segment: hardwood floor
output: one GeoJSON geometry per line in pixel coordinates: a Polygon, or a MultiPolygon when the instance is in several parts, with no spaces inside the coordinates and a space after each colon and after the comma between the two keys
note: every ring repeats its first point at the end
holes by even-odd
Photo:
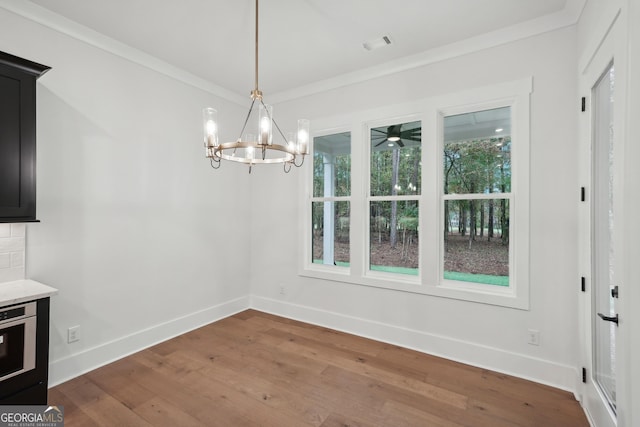
{"type": "Polygon", "coordinates": [[[589,426],[584,414],[572,394],[550,387],[390,345],[252,310],[248,310],[147,349],[50,389],[49,404],[65,406],[65,426],[307,426],[511,426],[589,426]]]}

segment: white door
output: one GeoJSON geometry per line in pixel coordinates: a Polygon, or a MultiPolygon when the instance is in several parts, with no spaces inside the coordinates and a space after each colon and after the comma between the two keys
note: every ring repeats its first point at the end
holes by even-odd
{"type": "Polygon", "coordinates": [[[624,56],[616,53],[617,39],[620,25],[615,20],[582,73],[581,88],[585,110],[582,114],[582,150],[584,200],[581,204],[581,270],[585,287],[582,300],[583,365],[586,369],[585,383],[583,389],[583,406],[596,427],[617,426],[617,400],[621,370],[618,356],[624,347],[619,330],[622,325],[623,314],[619,309],[618,299],[624,297],[624,289],[620,288],[619,279],[623,261],[620,248],[622,243],[621,208],[624,131],[624,67],[618,66],[624,56]]]}

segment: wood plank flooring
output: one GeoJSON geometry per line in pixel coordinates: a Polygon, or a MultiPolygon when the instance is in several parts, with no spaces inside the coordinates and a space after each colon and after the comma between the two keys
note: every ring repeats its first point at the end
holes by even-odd
{"type": "Polygon", "coordinates": [[[255,311],[249,310],[159,344],[50,389],[49,404],[64,405],[66,427],[83,426],[319,426],[323,427],[390,426],[471,426],[475,427],[528,426],[589,426],[584,414],[572,394],[543,385],[427,355],[395,346],[255,311]]]}

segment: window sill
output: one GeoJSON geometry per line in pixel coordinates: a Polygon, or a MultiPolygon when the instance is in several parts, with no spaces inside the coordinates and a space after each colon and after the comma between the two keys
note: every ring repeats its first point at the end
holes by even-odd
{"type": "Polygon", "coordinates": [[[313,265],[308,268],[299,271],[299,276],[308,278],[390,290],[453,299],[470,302],[523,310],[529,310],[528,296],[517,295],[513,287],[504,287],[492,285],[485,285],[449,280],[443,280],[439,285],[432,285],[422,282],[419,276],[396,277],[397,275],[369,270],[363,277],[354,277],[350,268],[342,267],[313,265]]]}

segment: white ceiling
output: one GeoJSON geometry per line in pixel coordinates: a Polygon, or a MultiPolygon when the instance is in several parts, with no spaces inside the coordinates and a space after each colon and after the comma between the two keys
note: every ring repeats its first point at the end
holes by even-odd
{"type": "MultiPolygon", "coordinates": [[[[267,94],[279,93],[375,68],[412,63],[406,58],[418,58],[445,46],[457,46],[460,42],[495,35],[494,39],[516,38],[572,24],[577,20],[585,0],[273,0],[261,0],[260,5],[260,88],[267,94]],[[364,50],[363,42],[387,35],[393,44],[373,51],[364,50]],[[527,28],[528,33],[517,33],[514,28],[527,28]]],[[[254,84],[254,0],[29,0],[31,4],[31,12],[44,8],[61,16],[241,96],[246,97],[254,84]]]]}

